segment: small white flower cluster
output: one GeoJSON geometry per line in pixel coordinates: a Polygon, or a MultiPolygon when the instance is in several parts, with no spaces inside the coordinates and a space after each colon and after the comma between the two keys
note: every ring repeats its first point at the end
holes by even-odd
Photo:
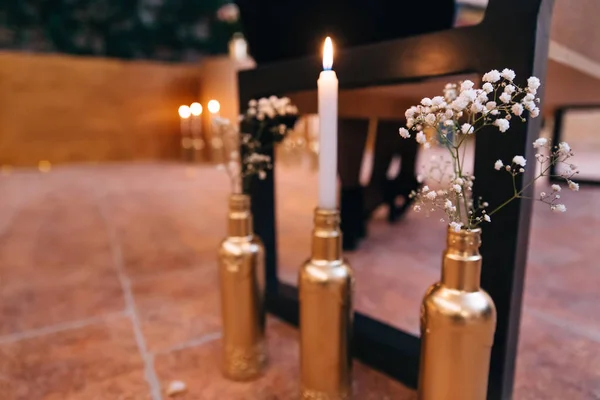
{"type": "Polygon", "coordinates": [[[226,170],[231,180],[233,192],[248,192],[252,177],[256,175],[261,180],[267,178],[267,171],[272,168],[271,157],[264,153],[271,149],[275,143],[281,142],[293,128],[298,118],[298,109],[287,97],[279,98],[275,96],[249,101],[247,112],[240,117],[240,128],[236,130],[228,120],[216,118],[215,123],[217,131],[223,142],[223,155],[227,162],[219,167],[226,170]]]}
{"type": "Polygon", "coordinates": [[[255,118],[259,121],[262,121],[266,119],[274,119],[278,117],[297,116],[298,110],[296,106],[292,104],[290,99],[287,97],[279,98],[275,96],[272,96],[268,98],[261,98],[258,100],[249,100],[248,109],[246,113],[246,117],[255,118]]]}
{"type": "MultiPolygon", "coordinates": [[[[517,191],[517,176],[526,172],[527,161],[523,155],[515,155],[507,165],[501,158],[494,163],[495,170],[508,172],[512,176],[514,193],[508,200],[488,212],[489,204],[480,198],[475,202],[472,195],[474,177],[464,171],[464,148],[467,138],[487,126],[494,126],[501,132],[507,132],[514,117],[524,121],[527,112],[532,119],[539,115],[537,92],[540,86],[540,79],[531,76],[527,81],[527,86],[522,88],[514,83],[515,72],[507,68],[501,71],[493,70],[483,75],[481,89],[476,89],[472,81],[467,80],[458,84],[446,84],[443,96],[422,99],[420,104],[410,108],[404,113],[407,121],[406,128],[400,128],[399,133],[402,138],[408,139],[414,134],[416,141],[428,148],[434,139],[449,151],[452,161],[433,159],[428,172],[428,178],[447,187],[442,190],[432,190],[426,185],[410,194],[415,201],[414,210],[430,212],[440,210],[445,213],[450,227],[456,231],[463,229],[473,229],[483,222],[491,222],[491,216],[510,202],[519,198],[525,198],[524,191],[538,179],[549,174],[551,166],[561,164],[568,165],[561,174],[570,190],[577,191],[580,186],[571,179],[577,173],[577,166],[565,162],[574,155],[569,145],[563,142],[552,148],[550,142],[544,138],[538,138],[532,146],[540,151],[535,158],[541,165],[541,173],[517,191]],[[425,133],[426,128],[433,128],[438,134],[431,139],[425,133]],[[549,149],[551,154],[547,156],[541,153],[541,149],[549,149]]],[[[543,193],[536,199],[548,204],[553,212],[566,212],[565,205],[557,202],[560,198],[560,185],[553,185],[552,194],[543,193]]],[[[423,182],[421,175],[417,181],[423,182]]]]}
{"type": "MultiPolygon", "coordinates": [[[[566,162],[574,155],[568,143],[562,142],[552,148],[551,141],[545,138],[539,138],[533,142],[533,148],[539,151],[535,156],[536,160],[540,165],[540,173],[534,179],[534,181],[545,176],[549,176],[550,170],[552,166],[563,165],[567,166],[560,175],[554,177],[564,179],[569,189],[573,191],[579,191],[579,184],[573,181],[572,178],[579,173],[576,165],[566,162]],[[543,155],[542,149],[547,149],[551,155],[543,155]]],[[[549,205],[551,210],[555,212],[566,212],[567,209],[565,205],[557,202],[561,197],[560,193],[563,188],[558,184],[552,184],[550,193],[542,192],[536,200],[538,200],[549,205]]],[[[523,168],[516,169],[514,165],[520,165],[525,166],[525,159],[520,156],[516,156],[513,161],[513,166],[506,166],[505,169],[510,173],[514,179],[518,172],[524,172],[523,168]],[[514,160],[519,157],[520,164],[514,160]]],[[[502,161],[498,160],[495,165],[495,169],[499,170],[502,169],[502,161]]]]}
{"type": "Polygon", "coordinates": [[[515,73],[509,69],[505,69],[501,72],[493,70],[485,74],[482,79],[484,83],[481,89],[475,89],[472,80],[461,81],[460,85],[450,83],[446,85],[443,96],[422,99],[419,105],[411,107],[406,111],[405,116],[407,121],[406,128],[400,128],[399,135],[404,138],[412,137],[410,131],[416,132],[415,140],[427,148],[431,145],[423,131],[427,127],[439,130],[441,125],[447,128],[442,133],[441,144],[445,145],[449,140],[446,135],[448,129],[457,134],[469,135],[474,134],[485,126],[493,125],[502,132],[506,132],[510,127],[510,121],[514,116],[524,120],[523,114],[527,111],[532,118],[539,116],[539,109],[536,104],[540,101],[536,96],[540,83],[539,79],[535,77],[529,77],[527,87],[522,88],[514,83],[515,73]]]}
{"type": "Polygon", "coordinates": [[[414,210],[418,212],[422,211],[431,212],[440,211],[446,214],[450,226],[459,230],[465,225],[461,214],[468,210],[467,215],[467,219],[474,223],[479,223],[483,221],[491,222],[491,218],[486,213],[485,208],[489,205],[479,200],[475,208],[472,199],[472,192],[475,178],[472,174],[464,173],[458,176],[451,170],[452,162],[444,159],[444,157],[434,157],[430,161],[427,177],[438,184],[446,184],[447,189],[432,190],[426,185],[417,190],[413,191],[409,196],[415,200],[414,210]]]}

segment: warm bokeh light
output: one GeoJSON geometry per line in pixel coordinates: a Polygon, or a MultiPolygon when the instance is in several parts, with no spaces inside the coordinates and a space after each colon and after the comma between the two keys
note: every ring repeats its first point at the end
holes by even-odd
{"type": "Polygon", "coordinates": [[[190,111],[192,115],[197,116],[201,115],[203,110],[203,109],[200,103],[196,102],[195,102],[190,105],[190,111]]]}
{"type": "Polygon", "coordinates": [[[333,46],[332,41],[330,37],[326,37],[323,50],[323,66],[324,70],[330,70],[332,69],[333,61],[333,46]]]}
{"type": "Polygon", "coordinates": [[[220,103],[216,100],[210,100],[208,103],[208,109],[210,113],[215,114],[219,112],[220,110],[220,103]]]}
{"type": "Polygon", "coordinates": [[[191,113],[190,107],[186,105],[183,105],[179,107],[178,112],[180,117],[186,119],[190,117],[191,113]]]}

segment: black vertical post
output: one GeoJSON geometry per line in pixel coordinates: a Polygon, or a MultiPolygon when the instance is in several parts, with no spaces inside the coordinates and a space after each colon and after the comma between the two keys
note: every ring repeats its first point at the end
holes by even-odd
{"type": "MultiPolygon", "coordinates": [[[[522,297],[527,257],[532,206],[531,200],[516,200],[494,215],[491,224],[483,225],[483,239],[481,251],[483,257],[482,286],[492,296],[497,308],[497,326],[492,354],[487,400],[508,400],[512,398],[522,304],[522,297]]],[[[491,126],[477,134],[474,173],[476,177],[475,186],[475,195],[490,203],[490,211],[513,194],[512,180],[506,172],[495,170],[493,166],[496,159],[500,159],[507,165],[515,155],[525,156],[529,163],[525,173],[517,178],[517,190],[521,190],[524,182],[529,182],[534,178],[536,164],[532,143],[539,135],[542,117],[533,119],[529,117],[524,123],[515,117],[511,120],[511,129],[504,134],[491,126]]],[[[506,43],[502,36],[502,17],[489,22],[489,44],[502,56],[499,61],[491,57],[482,63],[487,69],[512,68],[517,74],[516,84],[527,87],[527,78],[533,75],[545,82],[548,54],[550,19],[553,3],[549,2],[523,2],[520,6],[524,15],[538,16],[528,25],[522,24],[513,28],[521,31],[521,41],[506,43]]],[[[503,14],[501,2],[490,3],[487,13],[503,14]]],[[[524,195],[530,198],[534,188],[530,186],[524,195]]],[[[536,97],[543,97],[543,85],[536,97]]]]}

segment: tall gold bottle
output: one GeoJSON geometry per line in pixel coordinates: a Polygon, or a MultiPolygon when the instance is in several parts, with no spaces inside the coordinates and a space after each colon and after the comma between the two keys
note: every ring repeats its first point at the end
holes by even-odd
{"type": "Polygon", "coordinates": [[[480,279],[482,258],[479,252],[481,241],[481,229],[456,232],[449,228],[447,236],[447,247],[443,255],[441,282],[432,285],[428,290],[423,300],[421,310],[421,356],[418,395],[419,400],[486,400],[491,351],[496,323],[496,309],[490,296],[480,288],[480,279]]]}
{"type": "Polygon", "coordinates": [[[234,194],[229,199],[228,236],[222,243],[219,250],[219,266],[223,336],[223,358],[222,363],[224,375],[230,379],[242,381],[254,379],[261,375],[267,360],[265,340],[264,267],[264,248],[259,238],[253,234],[249,195],[234,194]]]}
{"type": "Polygon", "coordinates": [[[315,225],[312,241],[312,257],[300,268],[299,279],[300,323],[300,356],[301,400],[345,400],[350,398],[352,381],[351,372],[351,335],[353,315],[352,302],[354,281],[351,268],[342,258],[341,243],[340,218],[338,210],[326,210],[316,209],[314,219],[315,225]]]}

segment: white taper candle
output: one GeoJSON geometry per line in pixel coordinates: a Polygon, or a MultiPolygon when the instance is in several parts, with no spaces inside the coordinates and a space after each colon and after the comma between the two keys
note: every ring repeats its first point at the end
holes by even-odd
{"type": "Polygon", "coordinates": [[[328,36],[325,41],[323,55],[323,70],[320,74],[318,81],[318,96],[320,139],[319,140],[319,196],[318,207],[322,209],[337,209],[337,133],[338,111],[338,80],[336,74],[332,69],[333,59],[333,47],[331,39],[328,36]]]}

